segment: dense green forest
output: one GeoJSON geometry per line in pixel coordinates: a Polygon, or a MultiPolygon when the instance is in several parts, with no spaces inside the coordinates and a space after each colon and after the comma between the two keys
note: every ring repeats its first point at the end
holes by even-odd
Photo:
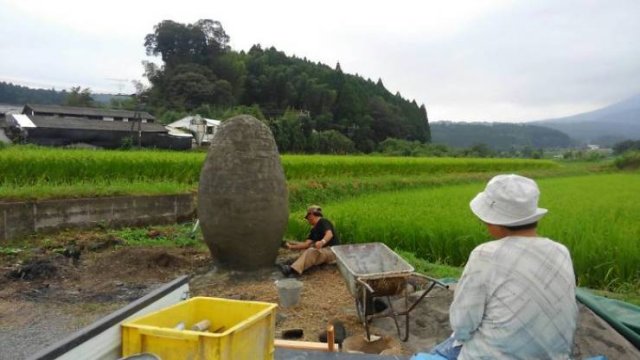
{"type": "Polygon", "coordinates": [[[389,137],[425,143],[431,140],[426,108],[386,90],[381,80],[375,82],[357,75],[345,74],[338,63],[334,68],[286,54],[272,47],[265,49],[256,44],[248,52],[232,50],[228,45],[229,37],[218,21],[200,20],[192,24],[182,24],[167,19],[156,25],[153,32],[145,37],[145,46],[148,54],[160,56],[164,63],[160,66],[147,62],[145,66],[146,75],[152,85],[146,92],[146,100],[161,120],[170,121],[177,112],[196,112],[205,115],[218,114],[221,110],[235,107],[252,108],[264,118],[273,131],[280,150],[286,152],[347,152],[355,150],[367,153],[375,150],[378,144],[389,137]]]}
{"type": "Polygon", "coordinates": [[[541,126],[523,124],[493,123],[436,122],[431,124],[433,135],[433,143],[442,144],[456,148],[468,148],[482,143],[493,150],[502,151],[519,150],[527,147],[536,149],[567,148],[575,145],[570,137],[562,132],[541,126]]]}
{"type": "Polygon", "coordinates": [[[46,89],[34,89],[5,82],[0,82],[0,103],[19,105],[23,105],[30,102],[40,104],[62,104],[67,96],[69,94],[65,91],[57,91],[54,89],[44,90],[46,89]]]}

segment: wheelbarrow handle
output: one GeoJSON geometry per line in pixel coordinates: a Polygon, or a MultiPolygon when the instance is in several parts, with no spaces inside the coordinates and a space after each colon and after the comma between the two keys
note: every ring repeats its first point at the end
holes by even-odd
{"type": "MultiPolygon", "coordinates": [[[[431,282],[427,289],[423,291],[419,298],[414,301],[408,308],[405,313],[408,317],[408,315],[436,286],[439,286],[448,289],[448,285],[445,284],[435,279],[425,275],[418,273],[414,272],[413,275],[427,279],[431,282]]],[[[409,337],[406,335],[404,341],[409,337]]],[[[407,330],[408,332],[408,327],[407,330]]]]}
{"type": "Polygon", "coordinates": [[[432,282],[441,287],[448,289],[449,287],[450,286],[436,279],[420,273],[416,272],[415,271],[412,275],[419,277],[424,278],[432,282]]]}
{"type": "Polygon", "coordinates": [[[360,278],[356,278],[356,282],[357,281],[364,286],[372,293],[374,293],[374,289],[366,282],[364,281],[360,278]]]}

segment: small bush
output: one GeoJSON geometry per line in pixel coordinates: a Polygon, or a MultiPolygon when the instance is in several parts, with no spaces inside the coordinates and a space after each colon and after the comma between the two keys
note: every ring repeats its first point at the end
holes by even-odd
{"type": "Polygon", "coordinates": [[[620,157],[615,160],[615,166],[619,169],[633,170],[640,169],[640,151],[629,151],[620,157]]]}

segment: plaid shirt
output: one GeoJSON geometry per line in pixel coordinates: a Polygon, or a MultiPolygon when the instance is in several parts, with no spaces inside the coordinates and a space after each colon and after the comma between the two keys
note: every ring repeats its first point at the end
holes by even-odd
{"type": "Polygon", "coordinates": [[[502,239],[482,244],[473,250],[455,291],[454,300],[450,309],[450,320],[455,339],[463,344],[459,359],[569,359],[573,343],[578,311],[575,296],[575,277],[569,252],[565,246],[545,238],[531,237],[506,237],[502,239]]]}

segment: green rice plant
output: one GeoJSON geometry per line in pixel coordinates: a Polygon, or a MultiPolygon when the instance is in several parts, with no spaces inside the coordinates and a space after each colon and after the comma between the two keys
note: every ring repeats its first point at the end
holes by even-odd
{"type": "MultiPolygon", "coordinates": [[[[104,179],[113,180],[117,179],[136,181],[170,181],[184,183],[196,183],[205,157],[204,153],[149,150],[130,151],[45,148],[29,146],[13,146],[0,150],[0,184],[16,184],[21,185],[45,183],[54,184],[66,184],[104,179]]],[[[391,175],[398,176],[409,176],[425,174],[464,173],[528,169],[548,169],[558,167],[556,163],[543,160],[505,159],[469,159],[415,158],[348,156],[328,156],[316,155],[308,156],[289,155],[281,157],[287,179],[319,179],[335,177],[343,178],[347,177],[356,178],[391,175]]]]}
{"type": "MultiPolygon", "coordinates": [[[[178,152],[154,150],[95,150],[51,148],[18,145],[0,149],[0,198],[13,200],[124,195],[142,195],[192,192],[196,190],[200,171],[206,154],[199,152],[178,152]]],[[[284,155],[282,160],[289,187],[292,207],[304,207],[306,203],[325,201],[375,192],[483,180],[498,172],[518,170],[536,172],[561,173],[563,168],[552,161],[512,159],[472,159],[412,158],[356,156],[284,155]]]]}
{"type": "MultiPolygon", "coordinates": [[[[602,288],[618,286],[622,283],[637,282],[640,277],[640,268],[637,261],[640,257],[640,174],[608,174],[600,175],[547,179],[539,180],[542,194],[540,206],[548,208],[550,213],[540,222],[539,233],[562,243],[570,249],[580,284],[602,288]]],[[[430,262],[438,262],[455,266],[463,266],[471,250],[477,245],[490,239],[485,227],[471,212],[468,206],[469,201],[485,187],[484,183],[446,186],[434,188],[387,192],[363,196],[340,202],[331,203],[324,206],[326,216],[334,222],[338,233],[344,242],[355,243],[380,241],[392,247],[409,251],[430,262]]],[[[303,238],[308,228],[300,214],[295,214],[289,220],[288,237],[303,238]]]]}
{"type": "Polygon", "coordinates": [[[414,267],[415,271],[437,279],[446,279],[448,278],[459,279],[462,274],[463,269],[460,267],[455,267],[438,263],[433,263],[417,257],[413,253],[406,251],[395,249],[394,251],[414,267]]]}
{"type": "Polygon", "coordinates": [[[312,180],[308,179],[293,179],[288,181],[289,202],[291,209],[303,209],[311,203],[318,203],[322,204],[333,201],[340,201],[372,193],[430,187],[484,181],[492,177],[493,173],[454,173],[450,174],[421,174],[413,176],[391,175],[363,177],[361,178],[343,177],[312,180]]]}
{"type": "Polygon", "coordinates": [[[640,280],[640,267],[637,259],[640,259],[640,185],[640,173],[600,175],[564,178],[540,181],[543,197],[542,205],[548,208],[550,212],[541,222],[541,232],[567,245],[571,252],[580,281],[586,284],[596,284],[601,288],[615,288],[624,283],[640,280]]]}
{"type": "Polygon", "coordinates": [[[512,159],[441,158],[386,157],[362,156],[297,155],[285,155],[282,159],[287,179],[319,179],[337,177],[344,177],[357,178],[388,175],[405,176],[411,176],[423,174],[462,173],[487,172],[516,171],[524,169],[550,169],[559,167],[556,162],[546,160],[512,159]]]}
{"type": "Polygon", "coordinates": [[[50,148],[43,148],[28,146],[13,146],[0,150],[0,184],[5,185],[25,186],[38,184],[73,184],[85,181],[113,181],[117,180],[132,181],[169,181],[183,183],[196,183],[199,178],[199,174],[205,154],[150,150],[140,151],[96,150],[50,148]]]}
{"type": "MultiPolygon", "coordinates": [[[[482,227],[479,221],[472,218],[466,204],[476,191],[479,185],[464,185],[460,186],[446,186],[435,188],[387,192],[363,196],[350,200],[324,205],[325,214],[334,224],[338,233],[343,241],[351,243],[374,242],[383,242],[391,247],[410,251],[431,262],[439,262],[456,266],[462,265],[471,249],[481,241],[482,227]]],[[[303,237],[308,226],[301,216],[290,218],[288,233],[297,238],[303,237]]]]}
{"type": "Polygon", "coordinates": [[[77,198],[94,197],[136,195],[158,195],[181,194],[188,193],[196,191],[196,184],[189,184],[173,182],[128,181],[120,179],[110,181],[103,179],[95,181],[90,181],[86,180],[70,184],[57,184],[43,183],[26,186],[22,186],[17,184],[0,184],[0,199],[5,201],[10,200],[32,200],[56,198],[77,198]]]}

